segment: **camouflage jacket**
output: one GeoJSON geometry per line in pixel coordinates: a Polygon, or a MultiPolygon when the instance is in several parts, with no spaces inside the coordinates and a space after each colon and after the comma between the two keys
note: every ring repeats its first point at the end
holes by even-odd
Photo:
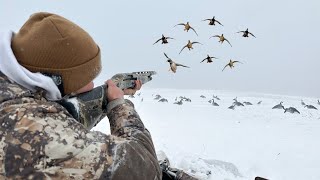
{"type": "Polygon", "coordinates": [[[99,132],[88,131],[83,125],[79,123],[60,105],[55,102],[48,101],[35,93],[33,93],[17,84],[12,82],[0,72],[0,179],[110,179],[120,179],[129,180],[133,179],[144,180],[157,180],[161,179],[161,172],[156,155],[150,133],[145,128],[137,113],[134,108],[133,104],[128,100],[112,109],[107,115],[110,121],[111,135],[106,135],[99,132]]]}

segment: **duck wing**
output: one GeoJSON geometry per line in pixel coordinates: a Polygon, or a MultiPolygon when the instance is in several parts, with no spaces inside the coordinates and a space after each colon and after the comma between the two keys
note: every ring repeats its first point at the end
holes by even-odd
{"type": "Polygon", "coordinates": [[[193,27],[190,27],[190,29],[191,29],[196,33],[197,37],[198,35],[196,31],[193,27]]]}
{"type": "Polygon", "coordinates": [[[153,45],[157,43],[161,40],[161,38],[159,39],[154,43],[153,44],[153,45]]]}
{"type": "Polygon", "coordinates": [[[188,68],[190,68],[190,67],[177,63],[176,62],[176,66],[180,66],[188,68]]]}

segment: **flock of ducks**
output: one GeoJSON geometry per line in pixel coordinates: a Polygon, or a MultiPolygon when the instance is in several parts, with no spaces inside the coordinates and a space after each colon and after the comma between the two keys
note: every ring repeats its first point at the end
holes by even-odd
{"type": "MultiPolygon", "coordinates": [[[[169,63],[170,67],[169,71],[171,71],[174,73],[176,73],[178,65],[179,66],[187,68],[191,68],[190,67],[176,62],[165,53],[164,54],[164,55],[167,59],[168,64],[169,63]]],[[[202,43],[195,41],[188,40],[187,44],[183,46],[179,53],[180,55],[184,49],[188,48],[189,51],[193,49],[193,45],[197,44],[202,45],[204,45],[202,43]]],[[[184,31],[189,32],[189,30],[192,30],[198,37],[198,34],[196,30],[191,26],[189,22],[185,23],[180,23],[175,25],[174,27],[180,26],[184,26],[184,31]]],[[[220,43],[223,44],[221,43],[227,42],[232,48],[232,46],[230,42],[223,34],[220,35],[216,35],[209,37],[209,39],[214,38],[218,38],[220,43]]],[[[224,25],[213,16],[213,18],[205,19],[201,21],[209,21],[208,25],[213,26],[217,25],[218,23],[221,27],[222,26],[224,25]]],[[[168,44],[170,39],[175,39],[171,37],[168,37],[162,34],[162,37],[155,41],[153,44],[154,45],[161,41],[162,44],[168,44]]],[[[230,69],[234,68],[234,64],[237,63],[242,63],[239,61],[235,61],[231,59],[230,59],[229,63],[226,64],[222,70],[223,72],[228,66],[230,69]]],[[[242,36],[248,38],[249,36],[256,37],[255,35],[250,32],[249,32],[248,28],[246,29],[247,30],[235,32],[238,33],[242,33],[242,36]]],[[[212,63],[214,58],[215,59],[219,59],[217,58],[208,54],[207,57],[200,62],[201,63],[205,61],[208,63],[212,63]]]]}
{"type": "MultiPolygon", "coordinates": [[[[191,67],[176,62],[165,53],[164,55],[169,63],[170,67],[169,71],[176,73],[178,65],[179,66],[187,68],[191,67]]],[[[271,108],[274,109],[280,109],[284,110],[284,113],[296,113],[301,114],[295,107],[289,107],[285,108],[281,102],[278,104],[271,108]]],[[[184,26],[184,31],[188,32],[191,30],[198,36],[199,36],[195,28],[191,26],[189,22],[184,23],[180,23],[175,25],[174,27],[180,26],[184,26]]],[[[186,47],[189,51],[193,49],[195,44],[203,45],[202,43],[195,41],[188,40],[187,44],[183,46],[179,53],[180,55],[186,47]]],[[[254,105],[249,102],[239,102],[236,97],[232,100],[234,101],[232,105],[227,108],[234,110],[236,106],[254,105]]],[[[226,41],[232,48],[232,45],[228,39],[223,34],[219,35],[214,35],[208,38],[218,38],[220,43],[222,44],[226,41]]],[[[218,25],[222,26],[224,25],[213,16],[212,18],[201,20],[204,21],[209,21],[208,25],[213,26],[218,25]]],[[[164,36],[162,33],[162,37],[157,40],[152,44],[154,45],[161,41],[162,44],[168,44],[170,39],[174,39],[175,38],[164,36]]],[[[181,96],[176,98],[174,104],[182,105],[184,101],[191,102],[191,99],[181,96]]],[[[228,63],[223,67],[222,72],[228,67],[231,69],[234,68],[235,63],[243,63],[241,62],[230,59],[228,63]]],[[[249,32],[248,27],[246,30],[235,32],[238,33],[242,33],[242,37],[247,38],[251,36],[257,38],[253,33],[249,32]]],[[[211,63],[213,62],[213,59],[218,59],[217,57],[211,56],[207,53],[207,57],[203,59],[200,63],[204,62],[211,63]]],[[[220,106],[215,100],[221,100],[217,96],[213,96],[208,102],[214,106],[220,106]]],[[[305,104],[301,99],[301,105],[305,108],[317,110],[317,108],[310,104],[305,104]]],[[[168,102],[168,100],[164,98],[157,94],[154,99],[160,102],[168,102]]],[[[206,98],[205,96],[201,95],[200,98],[206,98]]],[[[260,101],[256,104],[260,105],[262,101],[260,101]]],[[[320,105],[320,101],[318,99],[318,105],[320,105]]]]}
{"type": "MultiPolygon", "coordinates": [[[[286,108],[283,106],[283,102],[281,101],[280,103],[272,107],[272,109],[280,109],[284,110],[284,113],[296,113],[300,114],[300,112],[294,107],[290,107],[286,108]]],[[[254,104],[248,101],[244,101],[242,102],[238,101],[237,97],[236,97],[232,100],[234,101],[231,106],[228,107],[228,109],[234,110],[237,108],[235,107],[245,106],[249,106],[254,105],[254,104]]],[[[184,96],[180,96],[175,98],[173,104],[182,105],[184,101],[185,102],[192,102],[192,100],[191,99],[184,96]]],[[[152,93],[153,100],[159,102],[163,103],[167,103],[169,102],[168,99],[165,98],[158,94],[154,95],[152,93]]],[[[219,96],[213,95],[212,96],[208,102],[209,103],[213,106],[218,106],[220,105],[216,102],[222,100],[218,97],[219,96]]],[[[314,105],[309,104],[305,104],[303,100],[301,100],[301,105],[305,108],[309,109],[318,110],[314,105]]],[[[206,99],[207,97],[203,95],[200,95],[200,98],[206,99]]],[[[261,101],[260,101],[255,104],[259,105],[263,102],[261,101]]],[[[317,103],[320,107],[320,102],[318,99],[317,103]]],[[[128,97],[130,97],[131,98],[136,98],[132,95],[128,97]]],[[[142,93],[138,93],[137,96],[140,96],[141,94],[142,93]]],[[[141,98],[141,101],[143,101],[143,98],[141,98]]]]}
{"type": "MultiPolygon", "coordinates": [[[[283,103],[282,100],[279,104],[275,105],[272,109],[283,109],[285,114],[286,112],[295,113],[301,114],[300,113],[296,108],[292,107],[285,108],[282,103],[283,103]]],[[[316,107],[310,104],[309,105],[305,104],[303,100],[301,100],[301,105],[306,108],[310,109],[319,110],[316,107]]],[[[318,99],[317,104],[320,105],[320,101],[318,99]]]]}

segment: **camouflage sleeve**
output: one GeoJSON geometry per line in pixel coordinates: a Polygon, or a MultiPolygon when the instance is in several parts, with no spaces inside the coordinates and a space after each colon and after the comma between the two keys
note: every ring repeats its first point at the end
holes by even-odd
{"type": "Polygon", "coordinates": [[[23,98],[6,102],[1,104],[0,109],[1,136],[0,143],[0,175],[6,176],[6,179],[98,179],[104,168],[110,167],[111,161],[112,152],[107,149],[113,147],[109,145],[110,140],[106,135],[88,132],[81,124],[76,122],[64,108],[58,104],[50,102],[36,101],[32,98],[23,98]]]}
{"type": "Polygon", "coordinates": [[[100,132],[90,132],[83,125],[79,123],[61,106],[53,102],[39,101],[32,98],[19,98],[1,104],[0,109],[0,138],[0,178],[5,175],[5,179],[117,179],[161,179],[161,174],[154,149],[150,134],[144,127],[131,102],[127,101],[114,107],[108,114],[113,135],[106,135],[100,132]]]}
{"type": "Polygon", "coordinates": [[[148,130],[144,126],[138,114],[134,108],[134,104],[129,100],[125,99],[124,101],[120,100],[117,105],[112,108],[108,107],[108,111],[107,115],[109,119],[111,131],[111,134],[118,137],[126,139],[126,143],[122,143],[122,148],[126,150],[126,155],[123,157],[128,166],[122,166],[118,168],[119,170],[114,172],[112,178],[116,179],[120,179],[124,177],[121,173],[126,172],[131,172],[130,176],[133,179],[149,179],[147,178],[143,178],[142,174],[143,175],[150,178],[152,175],[150,174],[156,174],[155,179],[161,179],[161,173],[151,136],[148,130]],[[136,171],[129,170],[133,167],[135,167],[136,171]]]}
{"type": "Polygon", "coordinates": [[[117,102],[116,103],[112,101],[109,104],[107,108],[107,115],[109,119],[111,131],[111,134],[114,135],[121,137],[128,137],[128,135],[130,135],[135,131],[146,131],[142,122],[139,116],[135,110],[134,105],[130,100],[126,99],[116,99],[118,100],[113,100],[117,102]]]}

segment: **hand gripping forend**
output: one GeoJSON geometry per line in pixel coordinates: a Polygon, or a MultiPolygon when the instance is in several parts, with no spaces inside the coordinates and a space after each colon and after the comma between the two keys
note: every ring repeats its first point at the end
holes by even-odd
{"type": "Polygon", "coordinates": [[[140,72],[124,73],[120,73],[113,76],[111,79],[120,89],[123,89],[134,88],[135,84],[134,80],[139,80],[144,84],[152,80],[152,75],[154,75],[157,73],[154,71],[142,71],[140,72]]]}

